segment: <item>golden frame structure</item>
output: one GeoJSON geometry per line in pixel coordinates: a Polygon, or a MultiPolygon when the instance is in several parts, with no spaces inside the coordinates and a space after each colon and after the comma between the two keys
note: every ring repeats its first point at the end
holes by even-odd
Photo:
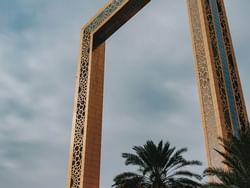
{"type": "MultiPolygon", "coordinates": [[[[219,148],[217,137],[225,138],[229,131],[237,135],[241,125],[248,125],[248,119],[245,105],[230,33],[223,0],[187,0],[192,37],[197,81],[199,89],[203,125],[206,144],[207,157],[210,166],[219,166],[221,161],[218,155],[214,152],[214,148],[219,148]]],[[[105,56],[105,41],[116,31],[148,3],[151,0],[110,0],[81,30],[81,39],[80,54],[78,62],[76,82],[75,101],[73,113],[73,120],[72,137],[70,149],[70,156],[68,168],[67,188],[99,188],[101,145],[102,119],[103,93],[104,70],[105,56]]]]}
{"type": "Polygon", "coordinates": [[[72,137],[68,170],[67,188],[98,188],[99,186],[101,137],[102,123],[103,86],[104,74],[105,48],[105,40],[109,37],[150,1],[151,0],[110,0],[97,14],[94,18],[89,21],[81,30],[81,39],[80,56],[78,63],[76,83],[75,102],[73,114],[73,122],[72,137]]]}

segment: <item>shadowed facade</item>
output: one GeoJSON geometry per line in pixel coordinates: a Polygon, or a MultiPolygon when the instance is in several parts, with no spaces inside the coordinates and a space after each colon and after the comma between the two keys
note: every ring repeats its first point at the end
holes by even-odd
{"type": "MultiPolygon", "coordinates": [[[[206,143],[206,148],[209,166],[219,166],[221,161],[212,149],[219,147],[217,137],[219,136],[225,138],[229,130],[238,135],[240,125],[247,124],[248,120],[235,58],[224,6],[223,0],[187,0],[193,44],[197,81],[199,89],[203,124],[206,143]]],[[[81,29],[81,39],[80,54],[78,62],[76,82],[75,98],[72,127],[72,136],[68,169],[67,188],[99,188],[101,145],[103,92],[105,53],[105,41],[125,23],[147,4],[151,0],[111,0],[81,29]]]]}

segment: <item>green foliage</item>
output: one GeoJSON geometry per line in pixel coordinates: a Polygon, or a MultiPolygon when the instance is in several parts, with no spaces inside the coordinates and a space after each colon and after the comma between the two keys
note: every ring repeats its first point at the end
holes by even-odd
{"type": "Polygon", "coordinates": [[[186,167],[197,165],[201,165],[201,162],[195,160],[191,161],[187,160],[181,155],[187,151],[186,147],[176,151],[176,147],[170,147],[170,144],[168,142],[164,143],[161,140],[157,145],[152,142],[154,141],[147,141],[145,145],[141,146],[134,146],[133,149],[135,152],[135,154],[127,153],[123,153],[122,156],[125,160],[125,165],[132,165],[138,167],[138,173],[126,172],[122,173],[118,175],[114,178],[114,183],[113,187],[118,188],[171,188],[192,188],[200,186],[201,176],[186,170],[186,167]]]}
{"type": "Polygon", "coordinates": [[[204,176],[212,176],[216,177],[219,181],[218,183],[208,183],[207,186],[213,188],[249,188],[250,186],[250,128],[247,126],[241,130],[239,138],[231,134],[228,139],[220,139],[222,147],[224,148],[224,152],[216,150],[223,158],[222,163],[229,168],[228,169],[216,168],[209,168],[204,171],[204,176]]]}

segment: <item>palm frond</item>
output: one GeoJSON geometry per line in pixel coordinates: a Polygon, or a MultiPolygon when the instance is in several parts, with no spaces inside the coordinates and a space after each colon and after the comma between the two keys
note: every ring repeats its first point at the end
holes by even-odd
{"type": "Polygon", "coordinates": [[[168,187],[179,188],[191,188],[194,184],[196,187],[201,184],[197,181],[201,181],[201,176],[188,170],[182,171],[181,168],[186,167],[193,165],[201,165],[201,162],[195,160],[191,161],[187,161],[183,156],[183,153],[187,152],[187,148],[183,148],[176,151],[176,147],[170,147],[169,142],[165,142],[161,141],[157,144],[150,140],[142,146],[135,146],[132,148],[135,153],[123,153],[122,156],[125,160],[125,165],[132,165],[138,167],[138,174],[130,173],[124,173],[119,175],[114,178],[116,188],[126,188],[123,186],[131,185],[131,183],[137,186],[139,185],[143,188],[164,188],[168,187]],[[198,180],[196,181],[192,179],[198,180]],[[180,185],[180,187],[177,186],[180,185]]]}

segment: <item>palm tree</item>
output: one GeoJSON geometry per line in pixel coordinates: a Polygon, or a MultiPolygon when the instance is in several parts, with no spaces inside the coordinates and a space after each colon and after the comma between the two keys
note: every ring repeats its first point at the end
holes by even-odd
{"type": "Polygon", "coordinates": [[[250,186],[250,130],[249,126],[244,126],[240,132],[240,136],[238,137],[230,134],[228,139],[220,139],[222,147],[225,148],[223,152],[216,150],[223,158],[222,162],[228,169],[222,168],[209,168],[204,171],[204,176],[213,176],[218,178],[219,182],[208,183],[207,186],[217,188],[249,188],[250,186]]]}
{"type": "Polygon", "coordinates": [[[160,141],[157,146],[153,141],[147,141],[145,145],[141,146],[134,146],[133,149],[135,152],[135,154],[127,153],[122,153],[122,157],[125,158],[125,165],[133,165],[138,167],[138,173],[127,172],[117,175],[114,179],[114,183],[113,187],[118,188],[183,188],[192,188],[200,186],[199,180],[201,180],[201,176],[195,173],[182,169],[189,166],[197,165],[201,165],[201,162],[195,160],[191,161],[186,160],[182,155],[183,153],[187,151],[187,147],[176,151],[176,147],[170,147],[170,144],[167,142],[163,144],[163,141],[160,141]]]}

